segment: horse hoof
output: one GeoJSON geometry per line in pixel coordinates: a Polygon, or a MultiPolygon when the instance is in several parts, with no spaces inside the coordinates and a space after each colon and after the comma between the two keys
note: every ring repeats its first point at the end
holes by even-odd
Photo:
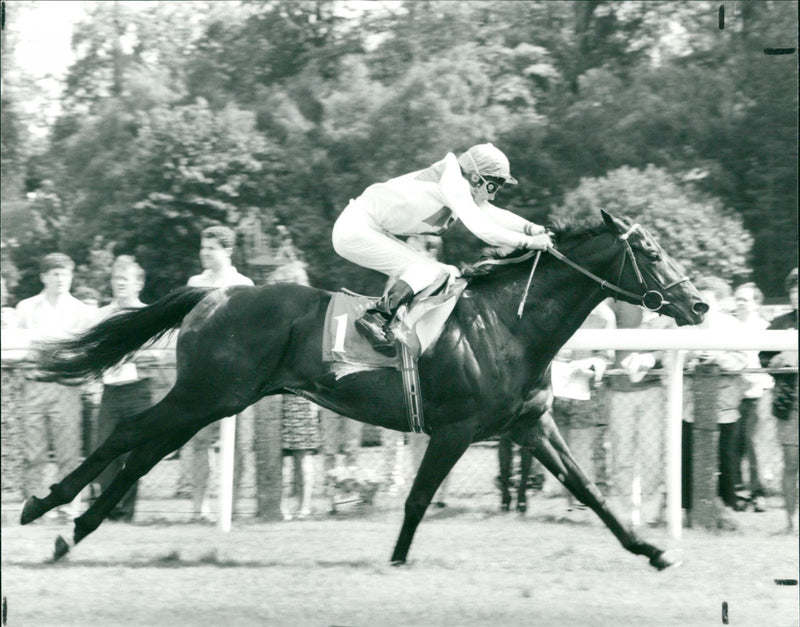
{"type": "Polygon", "coordinates": [[[516,507],[516,511],[521,514],[522,514],[526,513],[527,509],[527,503],[525,502],[518,502],[517,506],[516,507]]]}
{"type": "Polygon", "coordinates": [[[675,556],[669,555],[669,551],[663,551],[650,559],[650,564],[659,570],[659,571],[680,566],[683,561],[675,556]]]}
{"type": "Polygon", "coordinates": [[[69,553],[70,547],[67,541],[60,535],[55,539],[55,544],[53,556],[53,561],[57,561],[69,553]]]}
{"type": "Polygon", "coordinates": [[[404,566],[407,564],[406,560],[404,559],[395,559],[390,562],[391,566],[395,567],[404,566]]]}
{"type": "Polygon", "coordinates": [[[20,525],[26,525],[41,517],[45,513],[45,509],[42,504],[42,500],[34,496],[31,496],[26,499],[23,504],[20,516],[20,525]]]}

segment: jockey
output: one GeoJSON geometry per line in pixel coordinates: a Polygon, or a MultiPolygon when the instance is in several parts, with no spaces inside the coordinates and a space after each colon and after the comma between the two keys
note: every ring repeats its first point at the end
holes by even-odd
{"type": "Polygon", "coordinates": [[[508,158],[491,143],[474,145],[457,158],[451,153],[427,168],[371,185],[345,208],[333,226],[332,241],[335,251],[347,260],[397,279],[386,293],[356,323],[356,328],[378,352],[394,355],[394,338],[388,327],[398,309],[444,274],[459,277],[458,268],[437,261],[403,242],[398,236],[429,234],[441,235],[458,220],[478,238],[493,246],[544,250],[553,245],[543,227],[489,203],[503,185],[518,183],[511,175],[508,158]]]}

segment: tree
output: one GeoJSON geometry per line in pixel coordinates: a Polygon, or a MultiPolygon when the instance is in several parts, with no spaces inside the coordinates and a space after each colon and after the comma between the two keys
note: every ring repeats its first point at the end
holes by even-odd
{"type": "MultiPolygon", "coordinates": [[[[378,4],[347,14],[350,5],[340,2],[267,0],[247,3],[161,3],[135,10],[127,3],[96,3],[75,37],[76,62],[70,69],[62,115],[53,128],[48,152],[28,161],[23,192],[38,193],[51,180],[67,220],[61,232],[46,235],[86,264],[94,236],[117,239],[122,223],[146,240],[150,233],[172,233],[167,260],[162,247],[149,249],[151,273],[167,265],[151,297],[176,284],[179,276],[195,264],[188,221],[235,221],[254,210],[287,226],[304,254],[314,283],[332,289],[344,284],[363,291],[378,291],[384,278],[338,259],[330,245],[330,227],[346,203],[370,184],[416,168],[477,141],[492,141],[507,152],[520,187],[500,194],[499,203],[541,223],[585,177],[601,178],[622,167],[642,169],[651,163],[677,180],[692,179],[696,190],[741,214],[754,237],[753,276],[768,296],[782,293],[781,280],[797,255],[796,56],[770,57],[763,54],[764,40],[790,46],[797,11],[792,3],[727,3],[728,27],[716,28],[718,3],[706,1],[642,2],[411,2],[378,4]],[[252,116],[253,144],[236,134],[241,151],[224,147],[205,125],[228,112],[252,116]],[[194,115],[202,131],[192,136],[194,115]],[[247,166],[248,153],[259,168],[247,166]],[[268,146],[261,155],[255,141],[268,146]]],[[[445,242],[448,262],[466,258],[476,250],[476,239],[459,228],[445,242]]],[[[4,238],[10,213],[27,213],[28,201],[3,202],[4,238]]]]}
{"type": "Polygon", "coordinates": [[[690,277],[705,275],[718,276],[732,283],[746,281],[750,276],[749,255],[754,241],[742,224],[741,217],[723,206],[721,202],[678,182],[665,170],[649,166],[643,170],[625,167],[612,171],[606,177],[582,179],[577,188],[566,194],[563,204],[554,210],[553,218],[579,218],[599,214],[601,208],[620,217],[627,217],[649,229],[666,251],[683,264],[690,277]]]}

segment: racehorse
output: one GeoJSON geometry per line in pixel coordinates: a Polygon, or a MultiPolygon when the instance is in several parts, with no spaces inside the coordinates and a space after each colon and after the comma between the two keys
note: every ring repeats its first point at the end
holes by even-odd
{"type": "MultiPolygon", "coordinates": [[[[601,219],[552,227],[557,248],[535,257],[532,251],[477,264],[463,272],[469,282],[436,343],[420,356],[419,369],[426,429],[432,436],[406,501],[402,527],[391,557],[392,564],[405,563],[415,531],[441,482],[472,443],[503,432],[533,453],[581,502],[593,509],[627,550],[647,558],[659,570],[676,563],[664,551],[638,537],[609,507],[600,491],[582,472],[557,429],[550,414],[549,363],[594,308],[609,294],[673,317],[679,325],[700,323],[708,309],[697,290],[647,230],[604,212],[601,219]],[[516,307],[522,297],[527,311],[520,317],[516,307]]],[[[340,377],[322,357],[323,325],[331,292],[293,284],[275,284],[261,287],[181,288],[142,309],[121,312],[74,338],[47,345],[39,354],[38,362],[43,378],[65,382],[97,377],[167,330],[180,327],[176,350],[177,374],[175,385],[161,401],[131,420],[121,421],[104,442],[43,498],[31,497],[22,505],[21,524],[28,524],[56,506],[69,503],[116,457],[130,451],[126,464],[102,494],[74,522],[74,544],[96,529],[131,486],[168,454],[185,444],[199,429],[226,416],[235,415],[266,395],[294,393],[359,421],[399,431],[408,431],[401,376],[395,368],[368,368],[340,377]]],[[[55,559],[69,552],[69,545],[58,536],[55,559]]]]}

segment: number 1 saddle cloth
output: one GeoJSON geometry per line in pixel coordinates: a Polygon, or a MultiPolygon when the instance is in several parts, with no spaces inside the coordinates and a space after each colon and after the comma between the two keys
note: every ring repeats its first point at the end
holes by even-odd
{"type": "MultiPolygon", "coordinates": [[[[365,311],[377,301],[377,297],[369,297],[343,292],[337,292],[332,295],[327,311],[323,333],[322,352],[323,361],[349,365],[360,368],[400,368],[400,356],[388,357],[373,350],[368,341],[357,332],[354,323],[365,311]]],[[[465,279],[457,279],[443,288],[441,282],[424,290],[413,299],[408,309],[402,307],[391,325],[396,338],[408,345],[417,357],[435,344],[467,283],[465,279]]]]}

